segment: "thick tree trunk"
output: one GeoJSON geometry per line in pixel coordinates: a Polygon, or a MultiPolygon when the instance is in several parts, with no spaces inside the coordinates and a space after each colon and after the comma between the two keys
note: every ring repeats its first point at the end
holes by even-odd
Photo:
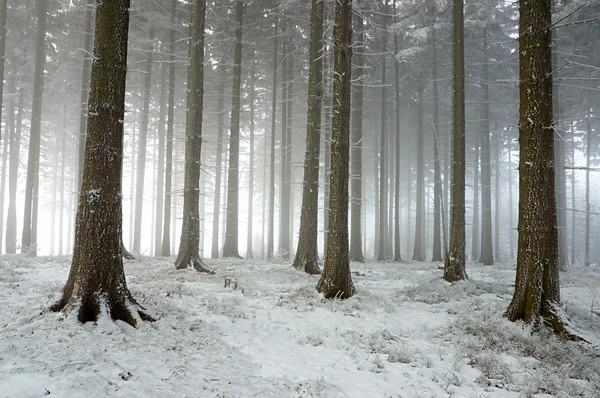
{"type": "Polygon", "coordinates": [[[444,280],[451,282],[466,279],[465,260],[465,157],[465,105],[464,86],[465,76],[464,53],[464,12],[463,0],[454,0],[453,15],[453,132],[453,156],[452,179],[451,210],[450,245],[445,261],[444,272],[444,280]]]}
{"type": "Polygon", "coordinates": [[[519,172],[519,237],[517,267],[514,296],[505,314],[512,321],[521,320],[529,324],[537,322],[540,318],[556,332],[577,339],[569,333],[558,312],[560,300],[558,262],[558,239],[556,227],[556,209],[554,165],[554,143],[552,107],[552,73],[550,27],[551,29],[551,1],[521,0],[520,5],[519,53],[520,69],[520,104],[519,137],[520,149],[519,172]]]}
{"type": "Polygon", "coordinates": [[[142,217],[145,173],[148,129],[149,119],[149,111],[151,95],[152,73],[152,67],[154,47],[154,33],[152,27],[149,33],[148,42],[148,48],[146,48],[146,54],[144,81],[144,88],[143,101],[139,131],[136,184],[135,201],[135,215],[134,228],[133,251],[140,254],[141,245],[142,217]]]}
{"type": "Polygon", "coordinates": [[[96,321],[104,314],[136,326],[140,319],[152,320],[135,301],[127,288],[123,268],[120,243],[122,220],[121,181],[123,149],[123,128],[128,27],[129,23],[129,0],[117,0],[110,2],[100,2],[97,7],[94,52],[95,61],[92,67],[87,136],[82,189],[78,206],[75,243],[72,266],[61,300],[51,308],[56,311],[77,308],[79,322],[96,321]]]}
{"type": "MultiPolygon", "coordinates": [[[[496,259],[500,258],[500,216],[502,207],[501,206],[501,173],[502,153],[499,134],[493,134],[495,166],[495,175],[494,182],[495,186],[494,193],[495,191],[494,202],[495,207],[494,212],[494,256],[496,259]]],[[[496,122],[495,125],[494,131],[498,132],[497,124],[496,122]]]]}
{"type": "MultiPolygon", "coordinates": [[[[18,89],[18,100],[16,122],[14,121],[14,102],[9,105],[9,109],[13,109],[13,112],[10,113],[11,121],[9,124],[11,133],[10,138],[9,184],[9,201],[7,213],[6,240],[6,254],[15,254],[17,249],[17,242],[16,238],[17,232],[16,196],[17,190],[20,153],[22,123],[24,103],[24,90],[22,86],[18,89]]],[[[8,82],[11,94],[16,94],[16,79],[14,71],[8,82]]]]}
{"type": "MultiPolygon", "coordinates": [[[[67,134],[68,130],[67,123],[67,105],[65,102],[63,114],[63,131],[61,137],[61,149],[62,153],[61,160],[60,185],[60,191],[59,224],[58,235],[59,239],[58,246],[58,255],[63,255],[64,225],[64,213],[65,205],[64,201],[65,185],[65,176],[67,164],[66,160],[67,148],[67,134]]],[[[72,212],[69,208],[69,213],[73,213],[72,212]]],[[[71,192],[69,196],[73,196],[71,192]]]]}
{"type": "MultiPolygon", "coordinates": [[[[2,142],[3,152],[1,174],[2,172],[0,191],[0,255],[2,252],[3,237],[4,227],[4,205],[6,190],[6,173],[9,142],[8,124],[6,121],[4,131],[0,132],[0,141],[2,142]]],[[[7,0],[0,0],[0,123],[2,118],[4,84],[5,57],[6,30],[7,8],[7,0]]],[[[14,107],[8,109],[14,111],[14,107]]]]}
{"type": "MultiPolygon", "coordinates": [[[[395,89],[395,150],[391,151],[394,155],[395,167],[394,200],[394,246],[394,261],[398,262],[402,261],[401,251],[400,214],[400,186],[401,178],[400,169],[401,147],[401,139],[400,116],[401,111],[400,100],[400,65],[398,61],[394,59],[395,89]]],[[[397,33],[394,37],[394,53],[398,54],[399,48],[397,33]]],[[[396,0],[393,0],[393,6],[394,22],[396,22],[396,0]]],[[[362,29],[362,18],[360,21],[362,29]]]]}
{"type": "Polygon", "coordinates": [[[293,266],[298,269],[310,274],[321,274],[318,262],[318,200],[320,140],[322,92],[323,94],[322,78],[323,21],[324,11],[324,0],[312,0],[311,13],[311,30],[309,60],[309,72],[306,149],[304,168],[303,192],[300,224],[299,241],[293,266]]]}
{"type": "Polygon", "coordinates": [[[234,57],[231,122],[230,135],[228,176],[227,187],[227,205],[225,237],[223,247],[223,257],[235,257],[240,258],[238,247],[239,191],[239,152],[240,130],[241,90],[242,43],[242,30],[244,6],[242,0],[236,0],[236,21],[235,34],[234,57]]]}
{"type": "Polygon", "coordinates": [[[272,259],[274,254],[274,225],[275,203],[275,149],[276,133],[277,101],[277,92],[278,48],[278,18],[275,21],[273,40],[273,75],[272,94],[271,127],[270,156],[270,177],[269,181],[270,185],[269,194],[268,234],[267,240],[267,255],[268,259],[272,259]]]}
{"type": "Polygon", "coordinates": [[[169,41],[169,89],[168,100],[167,123],[166,150],[164,205],[164,217],[162,239],[160,254],[162,256],[171,256],[171,213],[172,209],[171,202],[173,195],[172,183],[173,155],[173,140],[174,118],[175,80],[175,47],[176,41],[175,24],[178,0],[172,0],[171,15],[171,27],[169,41]]]}
{"type": "Polygon", "coordinates": [[[508,171],[509,205],[509,229],[510,251],[510,259],[513,260],[514,258],[514,229],[513,222],[514,218],[513,213],[513,182],[512,171],[513,167],[512,162],[512,157],[511,138],[508,141],[508,146],[507,150],[508,154],[508,171]]]}
{"type": "Polygon", "coordinates": [[[356,15],[357,20],[356,24],[358,31],[358,37],[355,47],[357,50],[355,60],[355,80],[353,103],[354,107],[352,137],[351,160],[351,210],[350,241],[350,259],[353,261],[364,262],[365,260],[362,248],[362,188],[363,184],[362,177],[362,166],[363,158],[362,154],[363,142],[363,108],[364,86],[365,58],[363,53],[365,37],[363,23],[363,19],[358,12],[356,15]]]}
{"type": "Polygon", "coordinates": [[[86,0],[85,29],[83,44],[83,55],[80,91],[80,104],[81,108],[79,112],[79,133],[77,141],[78,152],[77,163],[77,177],[76,184],[77,192],[81,188],[83,173],[85,149],[86,131],[87,124],[88,104],[89,82],[90,76],[92,44],[93,34],[93,12],[95,8],[94,0],[86,0]]]}
{"type": "Polygon", "coordinates": [[[349,255],[348,228],[348,184],[349,170],[350,122],[351,62],[352,51],[351,42],[351,0],[336,0],[334,32],[334,75],[331,156],[332,163],[331,172],[331,193],[329,206],[330,214],[329,232],[323,273],[317,285],[317,291],[321,293],[327,298],[334,298],[345,299],[354,295],[355,290],[351,277],[349,255]]]}
{"type": "Polygon", "coordinates": [[[178,270],[193,267],[200,272],[213,272],[205,266],[200,258],[200,218],[199,209],[201,156],[204,84],[204,37],[206,4],[205,0],[196,0],[192,6],[191,14],[189,55],[190,63],[188,69],[185,154],[185,160],[183,218],[182,229],[178,254],[175,265],[178,270]]]}
{"type": "Polygon", "coordinates": [[[24,220],[21,252],[36,256],[37,251],[37,228],[38,206],[39,171],[41,132],[42,102],[44,83],[44,71],[46,47],[46,39],[47,0],[36,0],[37,30],[34,74],[33,91],[33,98],[31,116],[30,134],[26,184],[24,210],[24,220]]]}
{"type": "Polygon", "coordinates": [[[324,96],[323,103],[324,107],[323,112],[323,128],[324,132],[323,137],[324,144],[323,193],[323,243],[324,257],[326,252],[328,236],[330,211],[329,207],[330,197],[331,152],[332,107],[333,105],[332,99],[333,65],[332,57],[334,53],[330,50],[325,58],[324,71],[324,96]]]}
{"type": "Polygon", "coordinates": [[[424,148],[424,131],[423,127],[424,121],[424,85],[425,85],[423,72],[421,72],[418,77],[419,81],[418,107],[417,114],[418,119],[417,142],[417,176],[415,234],[412,261],[425,261],[425,241],[424,243],[425,205],[425,171],[424,148]]]}
{"type": "MultiPolygon", "coordinates": [[[[481,78],[481,111],[480,115],[481,123],[480,127],[482,140],[481,169],[482,209],[481,250],[481,255],[478,261],[486,265],[492,265],[494,262],[494,250],[492,228],[491,166],[490,132],[489,125],[489,72],[487,50],[487,31],[484,27],[483,54],[483,59],[481,78]]],[[[501,159],[496,155],[495,164],[498,165],[501,159]]],[[[499,199],[500,193],[496,190],[496,203],[499,199]]],[[[496,181],[500,176],[496,175],[496,181]]]]}

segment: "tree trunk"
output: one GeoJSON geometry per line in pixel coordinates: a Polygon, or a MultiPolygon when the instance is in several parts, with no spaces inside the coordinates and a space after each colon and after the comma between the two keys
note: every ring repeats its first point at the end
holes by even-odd
{"type": "Polygon", "coordinates": [[[128,290],[124,274],[120,243],[122,220],[121,181],[123,149],[123,128],[128,27],[129,23],[129,0],[117,0],[110,2],[98,2],[96,17],[96,30],[89,102],[88,126],[82,188],[77,213],[75,245],[71,270],[60,301],[51,307],[55,311],[77,309],[79,322],[96,321],[104,314],[108,315],[114,320],[121,320],[135,327],[139,320],[152,320],[134,300],[128,290]]]}
{"type": "Polygon", "coordinates": [[[136,189],[135,198],[135,211],[134,232],[133,251],[139,255],[141,247],[142,216],[143,206],[143,195],[146,161],[146,152],[149,118],[149,110],[151,95],[152,71],[152,67],[154,47],[154,33],[151,27],[148,39],[149,42],[146,51],[146,55],[144,81],[144,89],[143,103],[139,128],[138,154],[137,161],[136,189]]]}
{"type": "Polygon", "coordinates": [[[158,133],[158,154],[156,176],[156,193],[154,235],[154,256],[158,258],[161,254],[161,245],[162,239],[164,195],[165,149],[165,131],[166,109],[167,90],[166,89],[166,77],[168,68],[161,63],[161,86],[160,103],[158,133]]]}
{"type": "Polygon", "coordinates": [[[24,209],[24,220],[21,252],[36,256],[37,251],[37,226],[39,175],[40,148],[41,132],[42,103],[44,80],[44,72],[46,43],[45,39],[46,35],[47,0],[36,0],[37,30],[35,60],[32,109],[30,133],[27,173],[24,209]]]}
{"type": "MultiPolygon", "coordinates": [[[[387,146],[386,127],[387,122],[386,115],[386,106],[387,102],[386,93],[386,74],[387,70],[386,66],[387,54],[387,34],[383,33],[382,37],[381,82],[380,138],[379,143],[379,240],[377,261],[386,261],[386,245],[387,213],[387,188],[388,190],[386,155],[387,146]]],[[[383,32],[387,31],[388,0],[384,1],[384,13],[382,27],[383,32]]]]}
{"type": "Polygon", "coordinates": [[[418,78],[419,82],[418,107],[417,116],[418,120],[417,141],[417,176],[415,234],[412,261],[425,261],[424,248],[425,250],[424,237],[425,211],[424,212],[425,202],[425,172],[424,149],[424,131],[423,127],[424,121],[424,76],[421,71],[418,78]]]}
{"type": "MultiPolygon", "coordinates": [[[[501,203],[501,170],[500,166],[502,162],[502,156],[499,133],[493,135],[495,158],[495,177],[494,181],[495,185],[495,193],[494,202],[495,206],[494,213],[494,256],[496,259],[500,258],[500,225],[501,203]]],[[[494,131],[498,132],[497,124],[496,122],[495,125],[494,131]]]]}
{"type": "MultiPolygon", "coordinates": [[[[483,34],[484,38],[483,43],[483,58],[481,78],[481,109],[480,120],[481,118],[480,133],[482,138],[481,171],[482,205],[481,253],[479,261],[485,265],[492,265],[494,262],[494,250],[492,230],[491,179],[491,159],[490,140],[489,117],[489,76],[487,40],[487,31],[484,27],[483,34]]],[[[498,165],[501,159],[496,155],[495,164],[498,165]]],[[[496,190],[496,201],[498,201],[500,193],[496,190]]],[[[498,174],[495,179],[499,179],[498,174]]]]}
{"type": "Polygon", "coordinates": [[[204,37],[206,4],[205,0],[196,0],[192,6],[191,13],[189,56],[190,62],[188,70],[185,153],[185,159],[183,219],[178,255],[174,265],[178,269],[193,267],[200,272],[213,272],[205,266],[200,258],[200,216],[199,211],[201,154],[203,111],[204,81],[204,37]]]}
{"type": "Polygon", "coordinates": [[[591,152],[593,151],[590,119],[591,115],[589,113],[587,116],[586,147],[586,153],[585,190],[585,236],[584,259],[584,266],[589,267],[590,265],[590,210],[591,212],[590,203],[590,178],[591,156],[591,152]]]}
{"type": "Polygon", "coordinates": [[[222,165],[223,146],[224,124],[225,102],[225,89],[226,71],[225,62],[222,57],[218,66],[217,101],[216,99],[217,125],[217,139],[215,169],[215,186],[213,206],[212,240],[211,251],[211,258],[215,259],[219,257],[219,232],[221,205],[222,165]]]}
{"type": "Polygon", "coordinates": [[[464,53],[464,12],[463,0],[454,0],[453,15],[453,136],[453,156],[452,179],[451,206],[450,246],[445,260],[444,271],[444,280],[451,282],[466,279],[465,257],[465,105],[464,86],[465,76],[464,53]]]}
{"type": "Polygon", "coordinates": [[[9,201],[7,215],[6,238],[6,254],[16,254],[16,198],[18,175],[20,146],[21,124],[23,110],[24,96],[24,91],[21,86],[19,89],[18,112],[16,127],[15,129],[15,117],[14,110],[15,106],[13,97],[16,93],[15,73],[13,72],[8,80],[10,96],[9,103],[8,128],[10,135],[9,143],[10,149],[9,172],[9,201]]]}
{"type": "MultiPolygon", "coordinates": [[[[64,211],[65,205],[64,201],[65,183],[66,162],[67,146],[67,133],[68,129],[67,124],[67,105],[66,102],[64,106],[63,127],[63,131],[61,137],[61,149],[62,153],[61,160],[60,185],[60,199],[59,222],[59,229],[58,234],[59,238],[58,247],[58,255],[63,255],[63,241],[64,235],[63,231],[64,225],[64,211]]],[[[69,213],[72,214],[72,213],[69,208],[69,213]]],[[[70,196],[72,196],[71,192],[70,196]]],[[[87,95],[86,100],[87,102],[87,95]]]]}
{"type": "Polygon", "coordinates": [[[244,5],[242,0],[236,0],[236,18],[233,75],[232,102],[229,155],[228,179],[227,190],[227,204],[225,237],[223,247],[223,257],[235,257],[240,258],[238,247],[238,240],[239,196],[239,143],[240,137],[241,83],[242,45],[242,30],[244,5]]]}
{"type": "Polygon", "coordinates": [[[573,127],[573,122],[571,122],[571,164],[572,168],[571,177],[571,198],[572,216],[571,235],[571,264],[575,264],[577,260],[576,249],[576,218],[577,214],[576,207],[576,199],[575,192],[576,183],[575,158],[575,150],[576,146],[575,141],[575,131],[573,127]]]}
{"type": "Polygon", "coordinates": [[[327,298],[345,299],[354,295],[355,290],[351,277],[349,257],[348,224],[348,196],[350,119],[351,65],[352,48],[351,43],[351,0],[336,0],[334,32],[334,74],[331,155],[331,193],[329,205],[330,217],[328,241],[323,273],[317,285],[317,291],[321,293],[327,298]]]}
{"type": "Polygon", "coordinates": [[[309,73],[306,148],[304,167],[304,173],[303,192],[300,223],[299,241],[293,266],[298,269],[310,274],[321,274],[318,262],[318,196],[320,143],[322,88],[323,23],[324,9],[324,0],[312,0],[311,13],[311,30],[309,60],[309,73]]]}
{"type": "Polygon", "coordinates": [[[479,163],[480,151],[480,143],[482,139],[483,130],[480,134],[476,134],[475,139],[475,146],[473,154],[473,206],[472,229],[472,238],[471,257],[474,262],[479,262],[481,250],[480,236],[481,237],[480,223],[479,192],[479,181],[480,177],[479,173],[480,161],[479,163]]]}
{"type": "MultiPolygon", "coordinates": [[[[256,75],[253,63],[252,67],[250,81],[250,140],[249,144],[250,148],[249,159],[248,204],[247,242],[246,257],[248,259],[253,259],[253,241],[252,237],[253,233],[253,215],[254,211],[253,207],[254,183],[254,167],[255,125],[255,87],[256,75]]],[[[255,55],[253,52],[253,59],[255,55]]]]}
{"type": "Polygon", "coordinates": [[[175,78],[175,46],[176,42],[175,23],[178,0],[172,0],[171,15],[171,27],[169,41],[169,89],[168,100],[167,123],[166,150],[165,187],[163,234],[162,232],[162,241],[160,253],[161,256],[170,256],[171,248],[170,239],[171,241],[171,200],[173,195],[172,182],[173,137],[174,121],[175,78]]]}
{"type": "Polygon", "coordinates": [[[324,157],[323,202],[323,243],[324,257],[326,252],[328,235],[330,210],[329,212],[330,191],[331,157],[331,145],[332,113],[332,86],[333,76],[332,72],[333,66],[332,58],[333,52],[330,50],[325,58],[324,73],[324,96],[323,103],[324,107],[323,114],[323,125],[324,157]]]}
{"type": "Polygon", "coordinates": [[[439,105],[438,82],[438,65],[437,58],[438,54],[437,45],[436,23],[437,19],[435,2],[433,2],[431,11],[433,15],[432,26],[432,85],[433,105],[434,161],[434,187],[433,242],[432,261],[437,262],[442,262],[441,222],[442,202],[442,181],[439,148],[439,105]]]}
{"type": "MultiPolygon", "coordinates": [[[[4,203],[6,190],[5,187],[7,162],[9,142],[7,129],[8,123],[5,122],[4,134],[0,134],[0,141],[2,141],[3,153],[1,173],[2,173],[0,191],[0,255],[2,252],[3,237],[4,227],[4,203]]],[[[0,124],[2,117],[4,84],[5,57],[6,30],[7,8],[7,0],[0,0],[0,124]]],[[[8,109],[14,111],[14,107],[8,109]]]]}
{"type": "Polygon", "coordinates": [[[350,259],[353,261],[364,262],[365,259],[362,248],[362,188],[362,168],[363,158],[362,154],[363,142],[363,111],[365,58],[363,53],[365,37],[363,23],[363,19],[359,13],[356,13],[357,18],[356,25],[358,29],[358,36],[356,44],[357,52],[355,59],[355,84],[353,102],[354,107],[352,137],[351,160],[351,194],[350,259]]]}
{"type": "MultiPolygon", "coordinates": [[[[400,104],[400,68],[398,60],[394,60],[395,86],[395,145],[394,157],[395,159],[395,172],[394,195],[394,261],[398,262],[402,261],[400,240],[401,242],[400,225],[400,185],[401,179],[400,168],[401,146],[401,139],[400,116],[401,109],[400,104]]],[[[397,34],[394,34],[394,54],[399,53],[399,47],[397,34]]],[[[393,0],[393,7],[394,23],[397,18],[396,9],[396,0],[393,0]]],[[[362,29],[362,20],[360,20],[361,24],[362,29]]]]}
{"type": "Polygon", "coordinates": [[[272,260],[274,252],[274,224],[275,202],[275,149],[276,133],[277,101],[277,93],[278,47],[278,17],[275,21],[273,40],[273,75],[272,94],[271,127],[270,156],[270,174],[269,205],[267,249],[267,258],[272,260]]]}
{"type": "Polygon", "coordinates": [[[79,192],[82,183],[85,149],[86,131],[88,108],[87,100],[88,102],[89,85],[91,62],[92,60],[90,56],[92,51],[93,27],[92,20],[95,7],[93,0],[86,0],[85,31],[83,45],[83,55],[81,79],[80,92],[80,104],[81,108],[79,112],[79,133],[77,143],[78,148],[77,167],[77,174],[76,187],[79,192]]]}
{"type": "Polygon", "coordinates": [[[513,260],[514,258],[514,236],[513,229],[514,231],[513,222],[514,219],[513,214],[513,186],[512,167],[513,169],[512,161],[512,157],[511,138],[508,141],[508,146],[507,150],[508,154],[508,165],[509,197],[509,227],[510,249],[510,259],[513,260]]]}
{"type": "Polygon", "coordinates": [[[552,131],[552,72],[550,31],[551,27],[551,1],[521,0],[520,5],[519,52],[520,74],[520,103],[519,138],[520,148],[519,171],[519,234],[517,268],[514,296],[505,314],[512,321],[521,320],[529,324],[537,322],[541,318],[558,333],[566,333],[566,328],[557,311],[560,300],[558,262],[558,239],[556,227],[556,209],[554,165],[554,135],[552,131]]]}

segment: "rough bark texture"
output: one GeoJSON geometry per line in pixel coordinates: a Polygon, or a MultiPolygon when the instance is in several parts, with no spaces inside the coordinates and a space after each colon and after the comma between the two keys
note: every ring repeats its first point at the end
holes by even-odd
{"type": "Polygon", "coordinates": [[[444,280],[451,282],[466,279],[465,262],[465,108],[464,85],[464,21],[463,0],[454,0],[453,15],[453,38],[454,42],[453,57],[453,153],[451,209],[450,244],[444,267],[444,280]]]}
{"type": "Polygon", "coordinates": [[[307,122],[306,151],[305,155],[303,193],[298,246],[293,264],[295,268],[310,274],[320,274],[321,270],[318,264],[318,195],[321,113],[321,107],[323,90],[322,83],[322,68],[323,30],[324,0],[312,0],[311,13],[311,30],[309,60],[309,72],[307,122]]]}
{"type": "Polygon", "coordinates": [[[550,43],[551,7],[551,0],[521,0],[520,5],[520,37],[519,41],[520,67],[520,102],[519,139],[520,149],[519,172],[519,228],[517,269],[514,296],[505,314],[511,321],[522,320],[529,324],[538,322],[540,318],[556,332],[572,338],[576,337],[568,332],[558,312],[560,299],[558,261],[558,242],[556,210],[554,164],[554,141],[552,107],[552,68],[550,43]]]}
{"type": "Polygon", "coordinates": [[[82,56],[83,56],[81,76],[80,97],[79,128],[78,145],[77,184],[76,186],[78,190],[81,188],[83,173],[85,151],[85,147],[88,107],[88,100],[91,59],[90,55],[92,51],[93,27],[93,11],[95,7],[93,5],[93,0],[86,0],[85,29],[82,56]]]}
{"type": "Polygon", "coordinates": [[[170,30],[169,43],[169,87],[168,100],[167,123],[166,148],[165,179],[164,202],[164,215],[162,239],[160,254],[162,256],[170,256],[171,236],[171,208],[172,190],[173,146],[174,112],[175,88],[175,46],[176,42],[175,23],[178,0],[172,0],[171,15],[171,23],[173,28],[170,30]]]}
{"type": "Polygon", "coordinates": [[[228,173],[227,190],[227,205],[225,237],[223,247],[223,257],[235,257],[240,258],[238,247],[238,231],[239,227],[238,223],[239,213],[239,151],[240,129],[241,85],[242,43],[242,30],[244,6],[242,0],[236,0],[236,19],[233,75],[232,102],[228,173]]]}
{"type": "Polygon", "coordinates": [[[321,293],[327,298],[336,298],[345,299],[354,295],[355,290],[351,277],[349,257],[348,226],[348,197],[350,118],[351,62],[352,51],[351,42],[351,0],[336,0],[335,7],[334,42],[334,74],[331,155],[331,177],[330,181],[331,189],[329,206],[330,216],[328,239],[323,273],[317,285],[317,291],[321,293]]]}
{"type": "Polygon", "coordinates": [[[24,219],[22,237],[22,253],[36,255],[37,251],[37,224],[38,202],[40,148],[41,132],[42,102],[44,80],[44,71],[46,47],[45,39],[46,35],[47,5],[47,0],[36,0],[37,30],[35,60],[33,90],[29,146],[25,195],[24,212],[24,219]]]}
{"type": "Polygon", "coordinates": [[[199,200],[200,192],[200,174],[202,135],[204,82],[204,37],[206,0],[196,0],[192,7],[191,14],[189,55],[190,63],[188,71],[186,125],[185,158],[185,167],[183,197],[183,222],[178,255],[175,264],[177,270],[192,267],[199,271],[206,272],[213,272],[202,263],[199,252],[200,228],[199,200]]]}
{"type": "Polygon", "coordinates": [[[75,243],[71,270],[60,301],[51,308],[56,311],[77,308],[79,322],[97,321],[99,317],[106,314],[115,320],[119,319],[135,327],[140,319],[151,320],[131,296],[126,286],[120,242],[122,223],[121,179],[123,151],[123,127],[129,15],[129,0],[117,0],[110,2],[98,2],[96,17],[96,34],[94,42],[94,62],[92,69],[86,146],[82,189],[77,212],[75,243]]]}
{"type": "MultiPolygon", "coordinates": [[[[491,158],[490,141],[489,118],[489,73],[487,51],[487,40],[483,40],[483,60],[481,76],[482,80],[481,87],[481,104],[480,117],[481,121],[480,132],[482,138],[481,145],[481,178],[482,202],[481,248],[479,261],[485,265],[492,265],[494,262],[494,247],[492,237],[492,217],[491,174],[491,158]]],[[[500,192],[496,192],[496,201],[500,192]]],[[[501,160],[496,157],[496,164],[501,160]]],[[[486,30],[484,28],[484,38],[486,34],[486,30]]]]}

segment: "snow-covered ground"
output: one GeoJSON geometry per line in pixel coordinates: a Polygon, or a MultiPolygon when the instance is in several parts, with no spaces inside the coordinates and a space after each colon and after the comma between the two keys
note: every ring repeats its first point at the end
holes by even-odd
{"type": "Polygon", "coordinates": [[[600,396],[600,272],[576,267],[562,275],[562,295],[566,311],[577,331],[593,343],[583,344],[565,342],[543,331],[532,334],[501,317],[511,297],[514,281],[514,265],[468,266],[469,281],[450,285],[442,280],[438,263],[383,263],[351,264],[358,295],[342,302],[323,300],[314,288],[318,278],[295,271],[289,264],[267,263],[257,260],[207,260],[217,270],[214,275],[199,274],[192,270],[175,271],[172,259],[145,258],[125,263],[129,287],[135,298],[160,320],[143,324],[137,330],[119,322],[101,321],[99,325],[77,323],[74,317],[66,317],[45,310],[67,279],[70,258],[33,258],[0,256],[0,397],[214,397],[439,397],[600,396]],[[224,277],[236,278],[238,289],[224,288],[224,277]]]}

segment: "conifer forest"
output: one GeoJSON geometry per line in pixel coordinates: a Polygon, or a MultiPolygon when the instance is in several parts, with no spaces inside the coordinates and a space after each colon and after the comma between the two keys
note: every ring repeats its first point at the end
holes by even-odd
{"type": "Polygon", "coordinates": [[[600,397],[600,60],[600,0],[0,0],[0,398],[41,397],[600,397]]]}

